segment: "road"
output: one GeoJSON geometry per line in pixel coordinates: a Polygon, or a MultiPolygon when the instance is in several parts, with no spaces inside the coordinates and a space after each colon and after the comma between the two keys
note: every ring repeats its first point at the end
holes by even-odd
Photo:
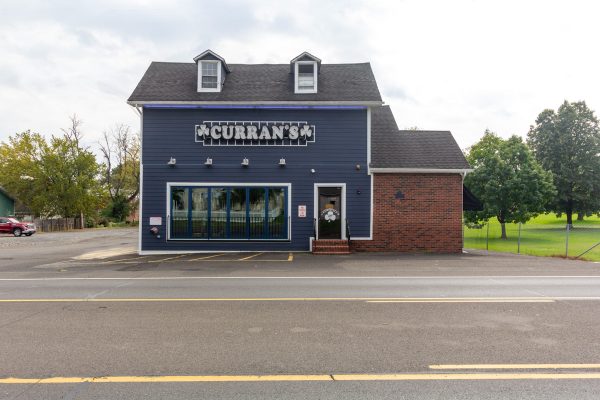
{"type": "Polygon", "coordinates": [[[0,263],[0,360],[0,399],[196,399],[379,399],[383,398],[430,399],[597,399],[600,386],[600,264],[556,259],[475,253],[451,256],[364,255],[330,257],[283,253],[207,254],[142,257],[118,250],[128,248],[127,231],[105,232],[96,247],[78,239],[65,234],[69,241],[61,258],[51,236],[44,239],[48,246],[4,245],[2,255],[20,263],[0,263]],[[28,248],[36,256],[22,259],[18,254],[28,248]]]}

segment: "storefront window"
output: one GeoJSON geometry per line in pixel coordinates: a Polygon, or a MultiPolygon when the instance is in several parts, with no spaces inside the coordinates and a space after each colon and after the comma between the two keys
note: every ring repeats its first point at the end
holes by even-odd
{"type": "Polygon", "coordinates": [[[191,215],[192,237],[197,238],[208,238],[208,188],[192,188],[191,191],[191,208],[192,206],[191,215]]]}
{"type": "Polygon", "coordinates": [[[246,188],[230,188],[231,198],[229,214],[230,238],[237,239],[242,239],[247,237],[246,226],[247,213],[246,206],[246,188]]]}
{"type": "Polygon", "coordinates": [[[268,226],[269,236],[273,238],[284,238],[286,235],[286,229],[285,210],[286,206],[285,195],[285,188],[268,188],[268,226]]]}
{"type": "Polygon", "coordinates": [[[210,226],[210,238],[227,238],[227,196],[227,189],[221,188],[211,188],[211,203],[210,226]]]}
{"type": "Polygon", "coordinates": [[[260,239],[265,237],[265,216],[266,206],[265,202],[266,188],[250,188],[249,190],[250,208],[249,213],[250,233],[250,238],[255,238],[260,239]]]}
{"type": "Polygon", "coordinates": [[[221,239],[244,240],[283,240],[288,239],[288,231],[287,188],[282,187],[171,187],[171,196],[170,239],[221,239]]]}
{"type": "Polygon", "coordinates": [[[171,237],[175,238],[186,237],[188,234],[188,193],[189,193],[188,188],[172,188],[172,212],[171,237]]]}

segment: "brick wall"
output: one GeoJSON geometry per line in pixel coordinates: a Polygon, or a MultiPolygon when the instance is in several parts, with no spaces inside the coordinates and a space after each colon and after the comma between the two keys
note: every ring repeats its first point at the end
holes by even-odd
{"type": "Polygon", "coordinates": [[[462,177],[458,174],[374,174],[373,241],[352,241],[352,248],[356,251],[381,251],[459,253],[462,249],[462,177]]]}

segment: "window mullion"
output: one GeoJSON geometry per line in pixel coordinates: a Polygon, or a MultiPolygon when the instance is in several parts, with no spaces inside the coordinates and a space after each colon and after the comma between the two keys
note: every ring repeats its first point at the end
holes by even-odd
{"type": "Polygon", "coordinates": [[[226,233],[225,237],[230,240],[231,236],[230,215],[231,207],[231,188],[226,188],[226,233]]]}
{"type": "Polygon", "coordinates": [[[250,188],[246,187],[245,193],[246,203],[246,226],[245,233],[246,239],[250,240],[250,195],[249,197],[250,188]]]}
{"type": "Polygon", "coordinates": [[[208,198],[207,207],[207,239],[211,240],[211,221],[212,215],[211,217],[212,211],[212,188],[208,186],[207,191],[208,198]]]}
{"type": "Polygon", "coordinates": [[[269,229],[269,187],[267,187],[263,190],[265,190],[265,213],[264,218],[265,216],[263,232],[264,230],[263,237],[265,239],[269,239],[271,236],[269,229]]]}
{"type": "Polygon", "coordinates": [[[188,199],[187,206],[188,210],[187,217],[187,236],[188,238],[192,238],[192,193],[192,187],[188,187],[187,189],[188,193],[188,199]]]}

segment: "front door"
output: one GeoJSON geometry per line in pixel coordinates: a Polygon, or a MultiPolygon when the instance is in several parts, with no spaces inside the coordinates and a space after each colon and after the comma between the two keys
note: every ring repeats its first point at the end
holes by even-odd
{"type": "Polygon", "coordinates": [[[318,187],[318,239],[342,239],[342,222],[343,218],[342,211],[342,187],[318,187]]]}

